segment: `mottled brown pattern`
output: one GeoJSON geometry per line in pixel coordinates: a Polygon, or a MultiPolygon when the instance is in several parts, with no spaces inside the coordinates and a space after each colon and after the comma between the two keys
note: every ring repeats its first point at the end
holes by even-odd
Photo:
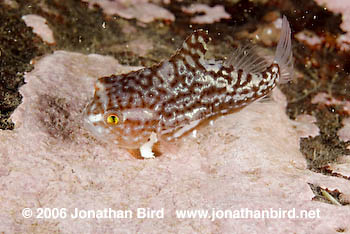
{"type": "Polygon", "coordinates": [[[273,73],[272,68],[279,65],[274,64],[269,67],[261,74],[247,74],[241,69],[236,70],[232,65],[228,66],[217,64],[211,65],[204,57],[206,50],[206,44],[211,40],[205,31],[200,30],[195,32],[184,41],[182,48],[178,50],[174,56],[152,67],[143,69],[126,74],[100,78],[96,85],[94,101],[88,106],[86,115],[97,114],[108,115],[111,111],[119,116],[121,123],[113,126],[106,125],[103,121],[96,121],[101,131],[108,129],[109,135],[117,137],[111,137],[112,141],[129,148],[136,148],[146,141],[152,132],[156,132],[160,136],[176,130],[196,120],[200,120],[244,106],[268,93],[275,85],[279,77],[279,69],[273,73]],[[150,113],[151,117],[145,119],[145,114],[150,113]],[[270,86],[268,79],[274,79],[270,86]],[[254,84],[253,79],[261,81],[254,84]],[[127,114],[128,118],[122,119],[127,114]],[[130,111],[134,111],[130,116],[130,111]]]}

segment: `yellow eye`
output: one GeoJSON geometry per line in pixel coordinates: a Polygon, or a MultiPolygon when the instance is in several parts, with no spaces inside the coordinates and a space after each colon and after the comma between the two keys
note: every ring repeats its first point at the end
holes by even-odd
{"type": "Polygon", "coordinates": [[[107,118],[107,120],[106,118],[108,124],[112,124],[114,125],[118,124],[119,120],[119,117],[115,114],[110,114],[107,118]]]}

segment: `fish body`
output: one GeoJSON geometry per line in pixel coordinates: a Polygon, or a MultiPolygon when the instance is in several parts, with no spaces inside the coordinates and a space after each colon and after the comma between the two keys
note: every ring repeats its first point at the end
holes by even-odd
{"type": "Polygon", "coordinates": [[[225,61],[206,60],[204,56],[207,50],[207,44],[211,39],[204,30],[197,30],[184,41],[182,47],[171,58],[151,67],[131,72],[127,74],[115,75],[99,78],[95,85],[95,92],[92,102],[88,104],[84,113],[85,124],[97,137],[117,146],[132,149],[140,148],[142,157],[148,158],[153,157],[152,146],[158,139],[170,140],[179,137],[185,132],[197,126],[199,122],[210,117],[225,113],[245,106],[269,93],[277,84],[288,81],[291,77],[293,71],[290,28],[287,20],[284,16],[281,35],[276,51],[274,60],[268,65],[268,61],[256,55],[252,48],[244,47],[237,49],[230,58],[225,61]]]}

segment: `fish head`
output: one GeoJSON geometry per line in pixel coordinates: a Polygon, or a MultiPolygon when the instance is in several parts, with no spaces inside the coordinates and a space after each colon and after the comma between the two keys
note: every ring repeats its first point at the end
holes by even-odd
{"type": "Polygon", "coordinates": [[[122,104],[123,100],[127,100],[127,94],[124,94],[113,88],[113,95],[111,95],[110,90],[104,83],[103,77],[96,82],[94,96],[91,102],[86,107],[83,115],[84,125],[96,138],[111,144],[124,148],[135,149],[140,147],[149,140],[151,134],[154,130],[154,126],[157,124],[156,117],[156,113],[152,110],[148,108],[140,106],[136,106],[129,103],[122,104]],[[117,99],[119,94],[122,98],[117,99]]]}

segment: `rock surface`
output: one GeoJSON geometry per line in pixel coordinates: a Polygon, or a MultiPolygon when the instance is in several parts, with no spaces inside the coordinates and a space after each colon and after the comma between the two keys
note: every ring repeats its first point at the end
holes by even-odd
{"type": "Polygon", "coordinates": [[[28,27],[32,27],[33,28],[33,32],[40,36],[45,43],[51,44],[55,43],[55,42],[52,30],[51,30],[47,24],[47,23],[46,19],[38,15],[30,14],[28,15],[26,15],[22,16],[22,18],[25,22],[28,27]]]}
{"type": "Polygon", "coordinates": [[[93,94],[93,85],[96,78],[114,73],[123,73],[135,68],[121,66],[114,58],[97,55],[85,55],[58,51],[35,62],[35,69],[26,75],[26,83],[20,90],[24,101],[16,110],[12,117],[16,125],[15,131],[0,131],[1,160],[0,165],[0,221],[0,231],[7,233],[41,232],[84,233],[140,232],[147,233],[177,232],[182,233],[280,233],[334,233],[338,230],[348,231],[349,206],[340,207],[311,200],[314,196],[308,183],[339,190],[347,197],[350,193],[350,188],[346,180],[314,173],[306,169],[306,160],[299,150],[299,137],[293,123],[285,114],[285,103],[277,102],[255,103],[236,113],[220,117],[211,125],[205,125],[197,129],[197,138],[188,135],[162,148],[163,155],[153,160],[139,160],[132,158],[126,150],[106,145],[96,140],[83,127],[81,118],[84,107],[93,94]],[[164,209],[164,218],[142,219],[136,217],[123,219],[23,219],[21,212],[26,207],[34,209],[41,207],[67,208],[72,213],[74,208],[95,210],[107,208],[135,211],[139,208],[164,209]],[[278,209],[314,210],[319,209],[321,218],[307,219],[215,219],[181,219],[176,217],[176,209],[202,209],[211,212],[212,208],[219,210],[249,209],[253,210],[278,209]]]}
{"type": "Polygon", "coordinates": [[[149,23],[157,19],[170,21],[174,21],[175,19],[174,15],[166,9],[148,1],[149,0],[137,0],[127,1],[105,0],[82,0],[92,6],[95,4],[99,5],[107,15],[117,15],[123,18],[128,19],[133,19],[135,18],[141,22],[145,23],[149,23]]]}

